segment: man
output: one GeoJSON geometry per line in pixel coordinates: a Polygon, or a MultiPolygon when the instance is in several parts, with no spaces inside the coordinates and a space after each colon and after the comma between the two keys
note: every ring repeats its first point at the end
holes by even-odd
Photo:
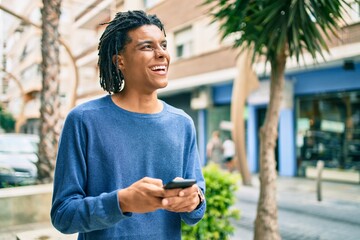
{"type": "Polygon", "coordinates": [[[168,82],[167,75],[170,61],[163,25],[155,15],[147,15],[141,11],[119,12],[109,24],[100,39],[99,48],[100,85],[111,94],[76,107],[67,116],[60,139],[54,182],[53,204],[51,211],[52,224],[63,233],[79,233],[78,239],[147,239],[181,239],[181,220],[190,225],[196,224],[204,215],[206,204],[203,196],[205,185],[198,154],[194,124],[190,117],[181,110],[175,108],[158,99],[156,90],[166,87],[168,82]],[[188,188],[164,189],[164,184],[175,178],[196,179],[198,183],[188,188]]]}

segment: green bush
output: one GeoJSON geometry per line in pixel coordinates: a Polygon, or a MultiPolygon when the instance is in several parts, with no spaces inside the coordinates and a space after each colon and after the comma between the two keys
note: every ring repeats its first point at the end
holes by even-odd
{"type": "Polygon", "coordinates": [[[210,164],[203,168],[203,172],[206,184],[206,197],[207,207],[206,212],[202,220],[194,226],[189,226],[182,222],[182,240],[225,240],[230,238],[228,237],[234,233],[234,228],[231,223],[231,219],[236,219],[237,221],[240,217],[240,211],[236,209],[232,208],[236,200],[235,192],[238,188],[240,178],[238,174],[230,173],[221,169],[217,164],[210,164]]]}
{"type": "Polygon", "coordinates": [[[15,129],[15,120],[11,114],[7,112],[4,111],[0,105],[0,130],[1,128],[6,132],[13,132],[15,129]]]}

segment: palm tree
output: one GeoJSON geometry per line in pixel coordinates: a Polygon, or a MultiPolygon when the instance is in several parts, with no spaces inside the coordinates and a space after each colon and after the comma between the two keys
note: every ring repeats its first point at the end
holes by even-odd
{"type": "Polygon", "coordinates": [[[347,4],[345,0],[233,0],[229,1],[223,0],[205,0],[204,5],[211,4],[210,13],[214,20],[220,22],[220,29],[224,37],[237,33],[241,36],[234,41],[234,46],[243,49],[252,48],[254,52],[252,56],[253,62],[262,56],[265,60],[265,64],[269,63],[271,68],[270,75],[270,100],[263,125],[260,131],[260,193],[257,210],[254,239],[280,239],[277,220],[276,189],[276,167],[274,150],[276,142],[281,98],[284,85],[284,74],[287,58],[294,56],[298,63],[300,58],[306,51],[315,61],[319,55],[323,57],[323,50],[328,51],[325,39],[335,35],[340,26],[340,21],[345,22],[343,18],[344,8],[347,4]]]}
{"type": "Polygon", "coordinates": [[[59,51],[60,45],[58,28],[59,24],[61,0],[43,0],[43,8],[41,9],[42,19],[42,37],[41,41],[42,63],[42,88],[41,92],[40,123],[40,132],[39,155],[38,170],[40,182],[51,182],[53,179],[53,172],[55,164],[57,144],[60,130],[60,111],[59,82],[60,65],[59,60],[59,51]]]}

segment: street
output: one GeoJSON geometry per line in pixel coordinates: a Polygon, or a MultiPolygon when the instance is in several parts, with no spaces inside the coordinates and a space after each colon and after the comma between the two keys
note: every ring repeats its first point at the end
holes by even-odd
{"type": "MultiPolygon", "coordinates": [[[[303,189],[292,189],[291,183],[281,182],[278,188],[278,219],[281,238],[287,240],[356,240],[360,239],[360,203],[358,199],[360,196],[360,186],[356,185],[344,185],[333,183],[328,183],[329,197],[320,202],[317,201],[314,191],[310,191],[311,187],[311,180],[300,180],[303,189]],[[335,193],[339,190],[337,197],[335,193]],[[346,187],[351,188],[346,191],[346,187]]],[[[231,240],[248,240],[253,239],[253,223],[256,217],[256,211],[258,195],[258,187],[250,187],[242,186],[237,194],[238,200],[235,207],[241,209],[241,217],[240,221],[234,222],[236,229],[235,235],[231,237],[231,240]]]]}

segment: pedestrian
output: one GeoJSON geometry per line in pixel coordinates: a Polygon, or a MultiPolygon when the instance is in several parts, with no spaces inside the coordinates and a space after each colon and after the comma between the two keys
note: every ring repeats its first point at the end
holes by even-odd
{"type": "Polygon", "coordinates": [[[110,94],[75,107],[67,116],[60,139],[55,171],[51,219],[54,226],[63,233],[79,233],[78,239],[134,239],[138,240],[165,239],[181,239],[181,221],[193,226],[203,217],[206,207],[204,196],[205,184],[201,169],[196,139],[196,132],[192,119],[182,111],[158,99],[157,90],[167,86],[170,57],[168,52],[165,32],[162,22],[154,15],[148,15],[142,11],[118,12],[114,19],[110,21],[100,39],[98,50],[99,58],[98,62],[101,87],[110,94]],[[198,182],[188,188],[164,189],[164,184],[175,178],[194,179],[198,182]]]}
{"type": "Polygon", "coordinates": [[[231,140],[231,136],[227,136],[229,137],[223,142],[223,154],[224,164],[227,169],[227,170],[231,172],[235,170],[235,165],[234,161],[235,153],[235,145],[232,139],[231,140]]]}
{"type": "Polygon", "coordinates": [[[214,130],[216,131],[213,131],[211,137],[207,143],[206,152],[208,162],[212,162],[221,165],[223,157],[223,152],[222,141],[220,137],[220,133],[218,130],[214,130]]]}

